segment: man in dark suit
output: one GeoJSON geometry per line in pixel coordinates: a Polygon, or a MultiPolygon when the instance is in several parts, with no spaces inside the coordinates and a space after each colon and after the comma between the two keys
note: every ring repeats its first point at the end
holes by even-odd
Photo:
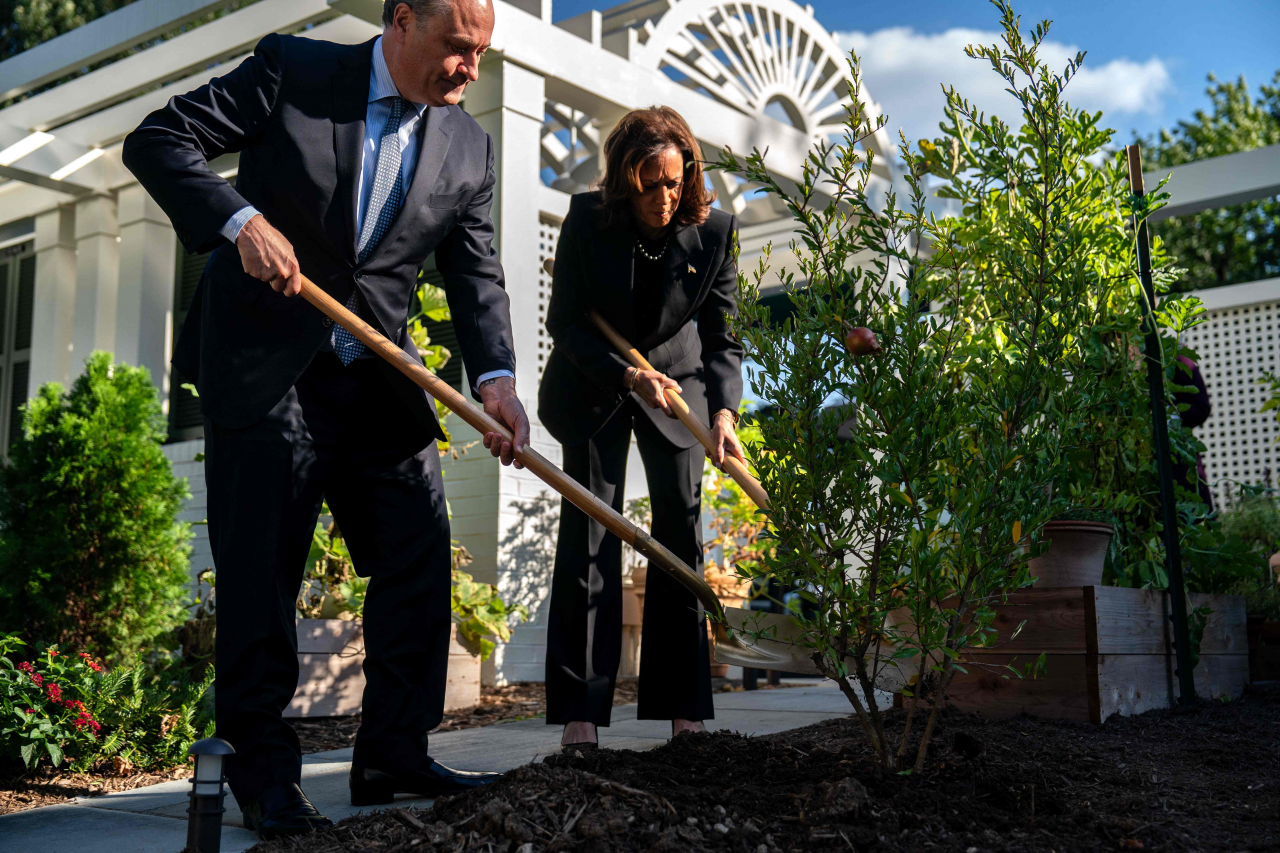
{"type": "Polygon", "coordinates": [[[327,497],[360,574],[371,578],[364,610],[367,686],[350,779],[353,804],[389,803],[397,791],[435,796],[486,783],[497,775],[454,771],[430,759],[426,734],[442,720],[449,633],[450,535],[435,439],[444,437],[426,394],[297,296],[302,273],[417,358],[405,326],[419,270],[432,251],[444,282],[473,395],[514,433],[514,442],[487,434],[484,444],[507,465],[528,440],[529,424],[515,392],[513,342],[503,273],[492,246],[493,142],[457,105],[489,43],[495,17],[488,0],[385,0],[383,36],[355,47],[275,35],[267,37],[240,67],[152,113],[124,143],[124,162],[170,217],[188,251],[213,251],[175,351],[174,365],[197,385],[205,418],[209,529],[218,580],[217,731],[237,749],[228,767],[229,783],[249,825],[265,837],[294,834],[329,824],[301,792],[299,739],[281,716],[295,689],[298,674],[294,605],[320,504],[327,497]],[[227,152],[241,153],[235,187],[209,170],[209,161],[227,152]]]}

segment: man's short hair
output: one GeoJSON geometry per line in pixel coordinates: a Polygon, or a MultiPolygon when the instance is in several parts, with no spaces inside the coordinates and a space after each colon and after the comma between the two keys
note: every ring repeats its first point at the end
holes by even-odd
{"type": "Polygon", "coordinates": [[[384,28],[392,25],[396,8],[401,5],[405,5],[409,7],[417,19],[421,20],[449,10],[453,4],[454,0],[384,0],[384,7],[382,19],[384,28]]]}

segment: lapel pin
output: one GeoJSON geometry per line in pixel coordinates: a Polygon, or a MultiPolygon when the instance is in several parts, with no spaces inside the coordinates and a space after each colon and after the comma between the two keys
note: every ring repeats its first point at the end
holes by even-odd
{"type": "Polygon", "coordinates": [[[688,273],[692,274],[696,274],[697,270],[695,268],[692,264],[689,264],[687,270],[688,268],[688,273]]]}

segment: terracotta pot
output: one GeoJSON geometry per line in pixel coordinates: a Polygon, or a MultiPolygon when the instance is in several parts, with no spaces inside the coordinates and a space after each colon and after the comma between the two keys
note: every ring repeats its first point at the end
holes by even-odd
{"type": "Polygon", "coordinates": [[[1055,520],[1046,523],[1042,535],[1049,543],[1048,548],[1037,557],[1031,560],[1029,565],[1035,588],[1101,586],[1106,556],[1113,533],[1113,526],[1103,523],[1078,520],[1055,520]]]}

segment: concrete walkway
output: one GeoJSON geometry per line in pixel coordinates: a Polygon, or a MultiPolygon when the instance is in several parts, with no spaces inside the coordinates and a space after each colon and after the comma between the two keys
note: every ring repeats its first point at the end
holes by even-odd
{"type": "MultiPolygon", "coordinates": [[[[179,853],[185,845],[189,782],[184,780],[0,816],[0,853],[179,853]]],[[[775,733],[850,714],[848,702],[831,681],[821,685],[715,695],[716,718],[707,728],[759,735],[775,733]]],[[[508,770],[537,760],[558,750],[560,729],[537,719],[438,734],[431,737],[431,755],[445,764],[464,769],[508,770]]],[[[358,812],[375,810],[350,806],[347,783],[352,750],[346,749],[303,756],[303,788],[316,806],[335,822],[358,812]]],[[[649,749],[668,740],[670,723],[636,720],[636,705],[614,707],[612,727],[601,730],[601,746],[618,749],[649,749]]],[[[256,844],[256,835],[243,828],[242,817],[232,798],[228,796],[222,852],[238,853],[256,844]]],[[[430,800],[402,798],[417,807],[426,807],[430,800]]]]}

